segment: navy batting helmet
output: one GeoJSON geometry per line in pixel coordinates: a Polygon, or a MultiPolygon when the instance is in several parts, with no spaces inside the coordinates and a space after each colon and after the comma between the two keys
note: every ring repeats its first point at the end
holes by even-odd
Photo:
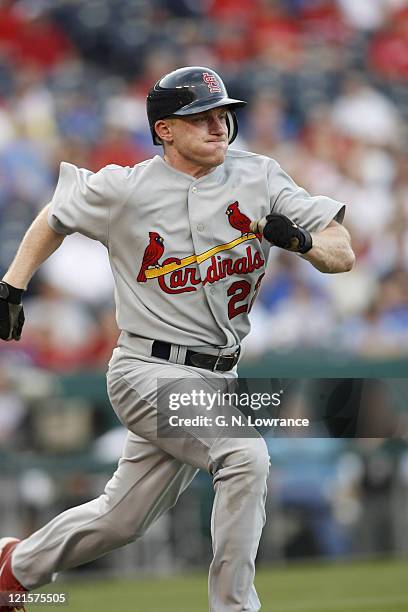
{"type": "Polygon", "coordinates": [[[172,116],[186,116],[223,106],[230,107],[227,112],[228,142],[232,143],[237,134],[238,128],[237,120],[233,108],[245,106],[245,101],[229,98],[225,85],[219,75],[211,69],[204,67],[190,66],[173,71],[162,77],[150,90],[147,97],[147,114],[154,144],[161,144],[154,127],[157,120],[172,116]]]}

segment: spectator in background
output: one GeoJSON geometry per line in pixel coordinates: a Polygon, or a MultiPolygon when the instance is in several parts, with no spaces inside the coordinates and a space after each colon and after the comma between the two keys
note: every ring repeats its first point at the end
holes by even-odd
{"type": "Polygon", "coordinates": [[[338,345],[344,349],[370,358],[381,357],[399,357],[405,354],[408,341],[408,273],[400,270],[393,270],[381,279],[377,292],[371,299],[363,313],[359,313],[345,318],[339,330],[338,345]]]}
{"type": "Polygon", "coordinates": [[[87,310],[84,304],[53,286],[41,281],[37,288],[37,295],[27,300],[27,319],[30,318],[30,322],[27,326],[27,333],[22,345],[30,355],[34,365],[53,371],[66,371],[74,368],[78,369],[82,366],[90,344],[96,332],[96,326],[92,316],[87,310]]]}
{"type": "Polygon", "coordinates": [[[5,364],[0,362],[0,450],[8,450],[14,446],[18,432],[26,415],[26,407],[19,393],[16,391],[15,386],[9,373],[5,367],[5,364]]]}
{"type": "Polygon", "coordinates": [[[284,148],[289,130],[287,123],[287,115],[285,111],[284,102],[281,96],[273,90],[269,91],[265,89],[260,91],[251,101],[251,107],[247,117],[245,133],[248,143],[248,148],[255,151],[260,154],[269,154],[276,151],[276,157],[279,158],[280,150],[284,148]]]}
{"type": "Polygon", "coordinates": [[[395,11],[407,4],[406,0],[358,0],[358,3],[354,0],[337,0],[338,5],[343,14],[344,19],[349,25],[355,29],[367,32],[375,31],[381,28],[392,16],[395,11]]]}
{"type": "Polygon", "coordinates": [[[374,448],[365,449],[362,444],[361,449],[362,471],[360,483],[360,493],[361,511],[357,527],[358,535],[355,539],[355,548],[357,553],[367,555],[388,553],[394,549],[396,534],[393,527],[392,502],[392,490],[395,484],[397,471],[396,466],[397,457],[393,457],[392,447],[386,442],[374,448]]]}
{"type": "Polygon", "coordinates": [[[370,66],[374,72],[384,79],[390,81],[406,81],[408,78],[408,8],[404,2],[401,9],[393,14],[391,19],[385,23],[384,28],[379,30],[375,35],[369,49],[369,58],[370,66]]]}
{"type": "Polygon", "coordinates": [[[5,0],[0,7],[0,39],[1,47],[13,60],[17,64],[35,67],[42,71],[47,72],[53,69],[57,64],[74,52],[74,47],[62,29],[39,12],[29,12],[29,4],[17,3],[12,0],[5,0]]]}
{"type": "Polygon", "coordinates": [[[103,136],[94,147],[90,155],[90,169],[95,172],[107,165],[114,163],[123,166],[132,166],[146,158],[144,149],[140,148],[133,142],[129,133],[117,127],[107,124],[103,132],[103,136]]]}
{"type": "Polygon", "coordinates": [[[387,97],[371,87],[362,74],[355,73],[344,80],[339,96],[334,103],[332,109],[332,118],[334,126],[343,133],[353,138],[361,140],[369,144],[381,146],[392,145],[397,145],[399,138],[399,129],[401,121],[397,108],[387,97]]]}
{"type": "Polygon", "coordinates": [[[87,307],[97,309],[104,306],[113,296],[113,285],[107,253],[103,246],[87,239],[80,235],[73,234],[68,237],[64,245],[64,249],[60,256],[57,251],[44,265],[41,270],[41,277],[48,286],[55,288],[58,292],[87,307]],[[77,274],[80,269],[82,274],[77,274]]]}

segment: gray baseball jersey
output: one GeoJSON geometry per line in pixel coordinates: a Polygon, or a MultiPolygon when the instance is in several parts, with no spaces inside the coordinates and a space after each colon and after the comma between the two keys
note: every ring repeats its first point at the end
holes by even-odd
{"type": "Polygon", "coordinates": [[[327,197],[312,197],[286,174],[277,162],[267,157],[243,151],[229,150],[224,164],[198,180],[171,167],[158,155],[133,167],[108,166],[95,173],[62,162],[59,179],[49,212],[49,225],[58,232],[67,234],[77,231],[101,242],[107,247],[115,283],[117,321],[123,337],[130,334],[187,346],[213,345],[219,347],[236,347],[250,330],[249,314],[260,285],[271,248],[270,243],[249,231],[250,221],[261,218],[271,211],[282,213],[310,231],[322,230],[335,216],[342,218],[343,204],[327,197]]]}
{"type": "MultiPolygon", "coordinates": [[[[211,527],[214,555],[209,574],[209,608],[211,612],[258,612],[261,606],[253,583],[257,550],[264,523],[269,457],[265,442],[260,436],[247,438],[221,435],[211,439],[183,426],[181,437],[158,437],[157,381],[176,378],[176,388],[183,391],[183,381],[197,378],[197,369],[181,363],[165,362],[131,350],[137,343],[135,336],[147,339],[138,343],[149,345],[152,338],[178,345],[235,347],[249,331],[248,316],[265,270],[271,245],[250,231],[250,221],[261,218],[272,210],[283,213],[312,232],[323,228],[342,211],[342,204],[324,197],[313,198],[295,184],[274,161],[267,157],[231,150],[224,164],[198,180],[168,166],[159,156],[128,169],[111,165],[94,174],[64,162],[49,214],[49,225],[60,233],[80,232],[106,245],[115,281],[118,325],[123,330],[120,348],[115,349],[108,373],[108,391],[112,405],[129,432],[123,454],[116,471],[100,497],[62,513],[18,545],[13,555],[13,573],[26,588],[35,588],[50,581],[53,573],[84,563],[136,539],[175,502],[200,468],[213,475],[215,495],[211,527]]],[[[234,375],[230,372],[212,373],[224,387],[234,375]]],[[[199,379],[212,388],[211,377],[199,379]]],[[[213,415],[219,414],[219,408],[214,406],[213,415]]]]}

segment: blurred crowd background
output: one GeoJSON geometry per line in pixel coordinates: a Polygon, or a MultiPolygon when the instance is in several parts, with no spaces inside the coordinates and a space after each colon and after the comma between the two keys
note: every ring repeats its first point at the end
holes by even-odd
{"type": "MultiPolygon", "coordinates": [[[[285,351],[300,347],[321,347],[376,358],[408,354],[408,81],[408,3],[404,0],[158,0],[92,0],[88,1],[2,0],[0,4],[0,273],[6,269],[28,224],[53,195],[61,159],[95,171],[109,163],[132,165],[161,151],[152,145],[145,113],[146,90],[163,74],[182,65],[206,64],[219,70],[233,95],[250,101],[248,107],[240,113],[240,137],[233,146],[273,156],[294,179],[313,194],[325,194],[347,203],[346,224],[351,233],[358,263],[353,273],[328,278],[289,253],[274,252],[253,317],[255,326],[247,348],[248,358],[272,349],[285,351]]],[[[21,347],[33,363],[58,370],[104,363],[116,339],[111,300],[111,281],[104,250],[76,235],[65,242],[63,254],[54,256],[32,283],[27,304],[28,321],[21,347]]]]}
{"type": "MultiPolygon", "coordinates": [[[[246,343],[244,363],[256,364],[266,353],[308,355],[308,351],[335,354],[342,362],[356,358],[371,362],[408,358],[408,0],[0,0],[0,275],[5,272],[28,225],[53,194],[62,160],[96,171],[108,163],[131,165],[161,152],[152,144],[145,113],[145,96],[152,83],[172,69],[186,65],[208,65],[222,74],[231,95],[250,102],[239,114],[240,134],[233,146],[272,156],[309,193],[328,195],[347,204],[346,225],[351,234],[358,261],[352,273],[324,276],[294,254],[274,250],[253,314],[253,331],[246,343]]],[[[71,235],[34,278],[25,297],[26,324],[21,342],[0,345],[0,528],[14,528],[24,535],[64,508],[97,495],[119,453],[123,437],[106,404],[102,374],[92,383],[91,371],[104,372],[117,336],[112,297],[112,281],[104,247],[78,235],[71,235]]],[[[311,555],[367,554],[408,552],[408,499],[408,457],[405,446],[385,441],[322,440],[269,442],[273,461],[268,510],[270,516],[259,556],[266,559],[311,555]]],[[[158,568],[206,562],[209,552],[210,487],[205,475],[200,475],[179,506],[127,555],[118,555],[114,563],[158,568]]]]}

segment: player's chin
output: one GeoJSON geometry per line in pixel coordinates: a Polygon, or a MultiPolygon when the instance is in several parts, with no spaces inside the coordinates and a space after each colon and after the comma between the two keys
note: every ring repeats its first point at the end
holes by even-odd
{"type": "Polygon", "coordinates": [[[212,142],[206,143],[207,157],[208,161],[211,161],[214,165],[218,165],[224,162],[228,146],[227,142],[220,142],[212,142]]]}

